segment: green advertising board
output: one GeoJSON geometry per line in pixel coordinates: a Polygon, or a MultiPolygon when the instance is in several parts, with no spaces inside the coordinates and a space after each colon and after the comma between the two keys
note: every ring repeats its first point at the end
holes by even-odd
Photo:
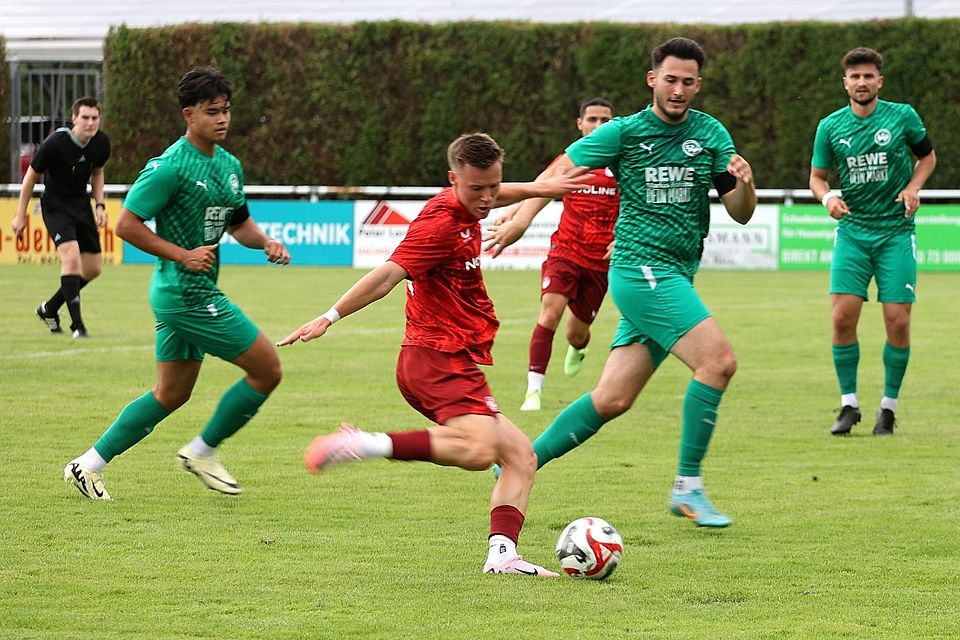
{"type": "MultiPolygon", "coordinates": [[[[828,270],[831,261],[836,223],[821,205],[797,205],[780,207],[779,252],[779,270],[828,270]]],[[[937,205],[923,204],[917,215],[916,224],[918,269],[922,271],[960,271],[960,205],[937,205]]]]}

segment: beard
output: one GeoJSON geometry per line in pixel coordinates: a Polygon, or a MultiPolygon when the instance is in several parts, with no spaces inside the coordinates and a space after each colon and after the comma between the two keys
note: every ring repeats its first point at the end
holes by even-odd
{"type": "Polygon", "coordinates": [[[672,122],[680,122],[684,120],[687,114],[689,108],[689,104],[684,104],[681,111],[677,113],[669,111],[668,108],[670,105],[669,101],[657,96],[655,99],[656,104],[665,117],[672,122]]]}

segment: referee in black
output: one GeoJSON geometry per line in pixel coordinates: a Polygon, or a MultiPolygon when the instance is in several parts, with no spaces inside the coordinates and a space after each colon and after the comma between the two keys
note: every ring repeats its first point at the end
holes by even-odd
{"type": "Polygon", "coordinates": [[[96,98],[82,96],[72,106],[72,128],[59,128],[43,141],[25,173],[20,194],[18,211],[12,222],[13,232],[21,239],[27,223],[27,207],[37,181],[44,174],[45,189],[41,197],[41,208],[44,224],[56,246],[61,265],[60,287],[52,297],[38,306],[36,312],[52,333],[62,333],[59,310],[65,301],[71,318],[72,338],[87,338],[88,334],[81,315],[80,290],[102,272],[102,255],[98,229],[106,223],[104,195],[105,180],[103,168],[110,155],[109,137],[100,130],[100,105],[96,98]],[[86,189],[89,182],[95,204],[93,209],[86,189]]]}

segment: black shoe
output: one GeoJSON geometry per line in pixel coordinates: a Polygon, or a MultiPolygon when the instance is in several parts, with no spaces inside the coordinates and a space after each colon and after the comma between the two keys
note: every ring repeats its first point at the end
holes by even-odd
{"type": "Polygon", "coordinates": [[[851,406],[843,406],[836,420],[831,429],[832,435],[846,435],[850,433],[853,426],[861,421],[861,413],[859,409],[851,406]]]}
{"type": "Polygon", "coordinates": [[[893,411],[888,409],[879,409],[877,415],[877,421],[873,429],[873,434],[879,436],[886,436],[893,435],[895,424],[895,415],[893,411]]]}
{"type": "Polygon", "coordinates": [[[80,325],[72,328],[72,335],[73,339],[89,338],[89,335],[84,325],[80,325]]]}
{"type": "Polygon", "coordinates": [[[45,309],[45,303],[42,303],[37,307],[36,312],[37,316],[45,323],[51,333],[63,333],[60,323],[59,311],[52,314],[48,314],[45,309]]]}

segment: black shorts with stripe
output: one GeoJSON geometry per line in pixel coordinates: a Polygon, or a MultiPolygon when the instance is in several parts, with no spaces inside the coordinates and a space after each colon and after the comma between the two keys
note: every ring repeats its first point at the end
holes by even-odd
{"type": "Polygon", "coordinates": [[[44,194],[41,199],[41,209],[44,223],[50,236],[58,248],[63,242],[77,241],[81,252],[88,253],[101,253],[101,245],[98,230],[89,197],[85,196],[76,198],[44,194]]]}

